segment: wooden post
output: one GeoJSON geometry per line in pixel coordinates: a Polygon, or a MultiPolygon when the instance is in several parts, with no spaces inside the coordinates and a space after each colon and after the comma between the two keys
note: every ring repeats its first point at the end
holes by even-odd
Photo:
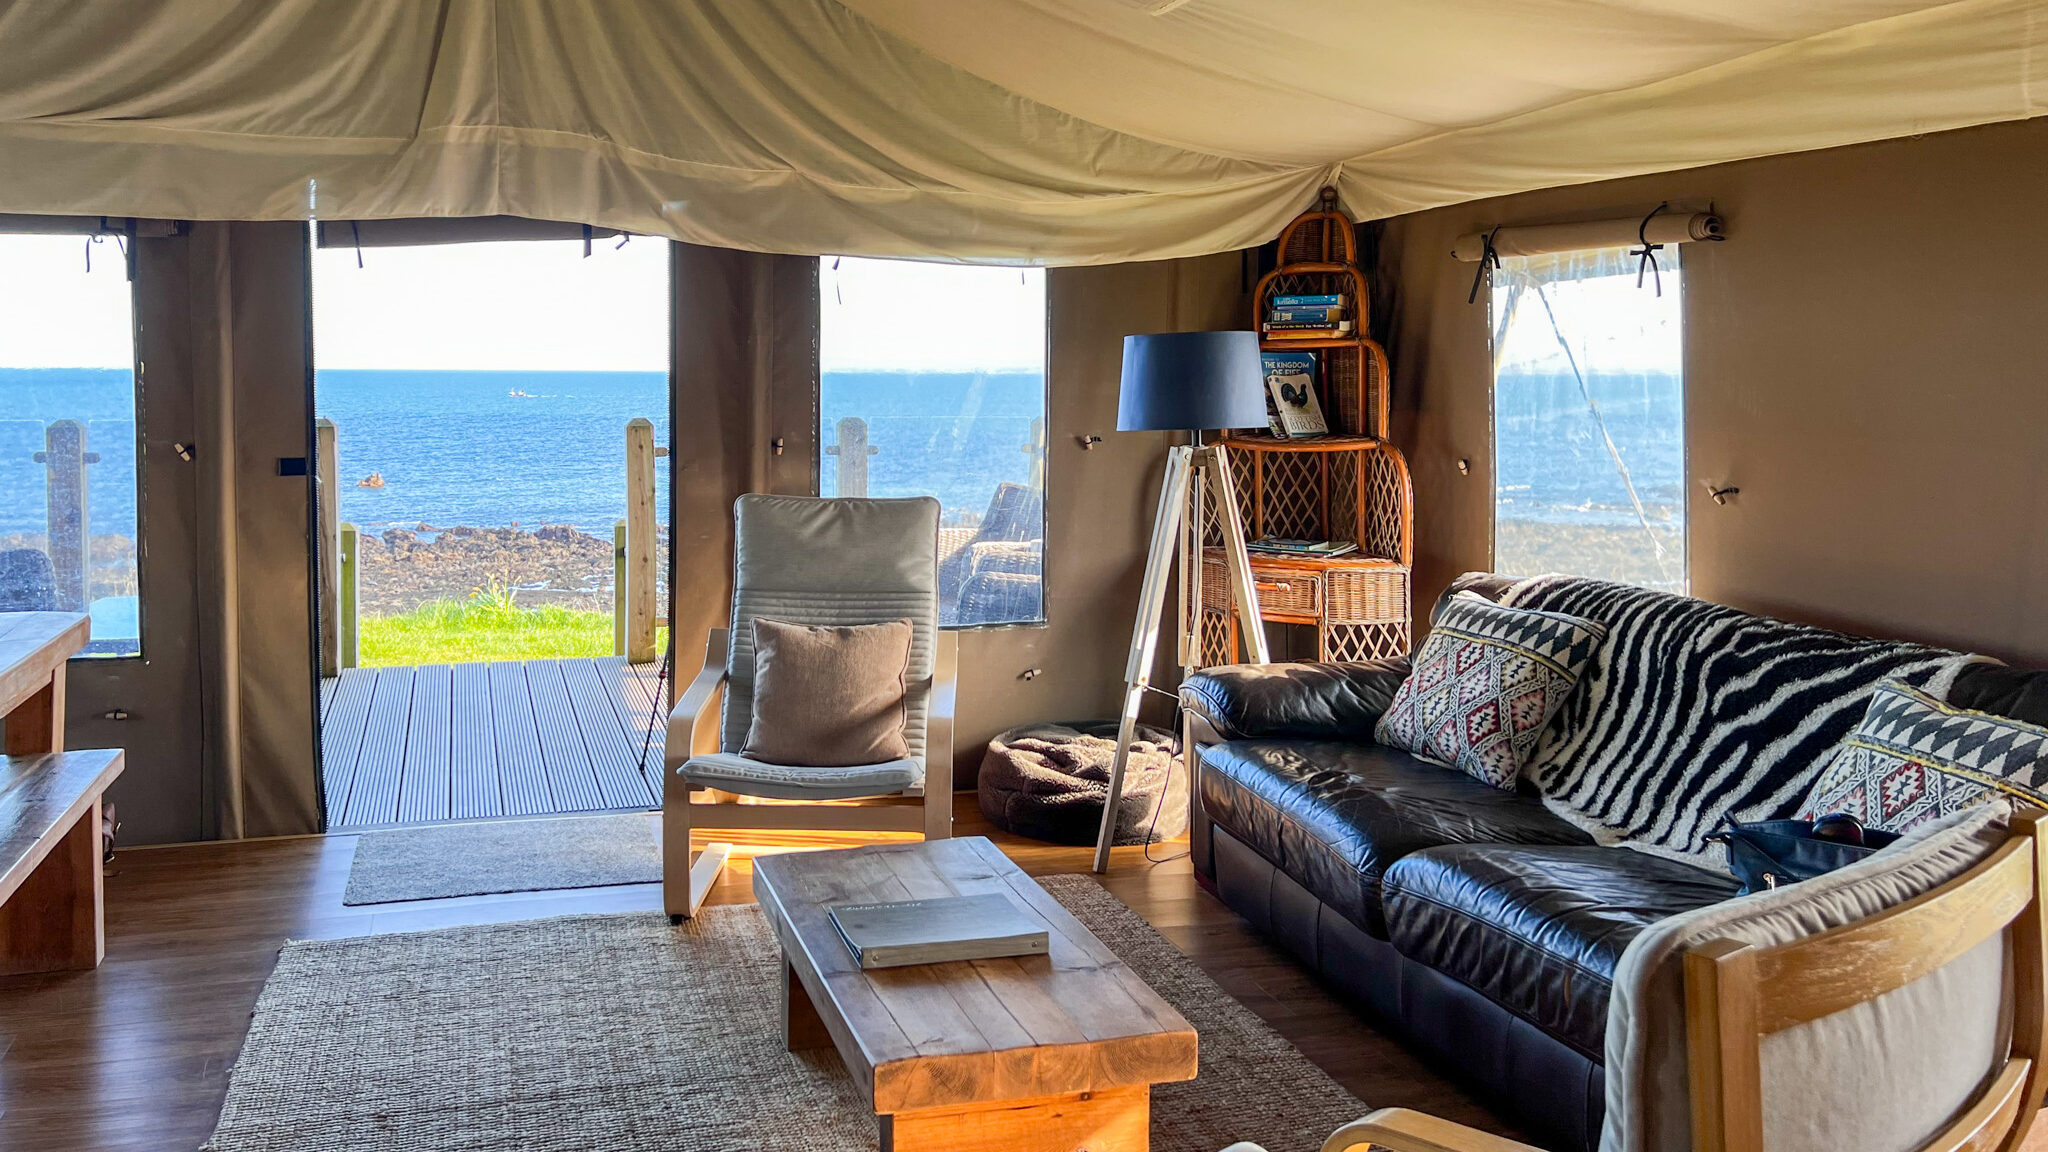
{"type": "Polygon", "coordinates": [[[1029,486],[1035,491],[1043,491],[1045,485],[1046,443],[1045,420],[1041,417],[1032,419],[1030,427],[1030,441],[1024,448],[1030,459],[1029,486]]]}
{"type": "Polygon", "coordinates": [[[35,454],[34,460],[46,466],[47,554],[53,566],[58,610],[84,612],[88,607],[89,512],[86,466],[98,462],[98,454],[86,452],[86,427],[77,420],[58,420],[46,428],[46,450],[35,454]]]}
{"type": "Polygon", "coordinates": [[[840,419],[837,425],[837,444],[826,447],[826,453],[837,457],[837,497],[866,497],[868,493],[868,458],[878,453],[878,448],[868,443],[868,427],[863,419],[852,417],[840,419]]]}
{"type": "Polygon", "coordinates": [[[353,523],[341,523],[338,528],[338,588],[339,598],[337,658],[337,668],[356,668],[359,664],[359,625],[358,602],[359,572],[359,532],[353,523]]]}
{"type": "Polygon", "coordinates": [[[626,593],[627,585],[626,562],[627,521],[623,517],[614,523],[614,570],[613,574],[614,616],[614,655],[623,656],[627,653],[626,593]]]}
{"type": "Polygon", "coordinates": [[[321,677],[335,678],[341,666],[340,571],[341,567],[338,510],[338,467],[336,426],[331,419],[319,418],[316,422],[315,473],[319,543],[318,602],[319,613],[321,677]]]}
{"type": "Polygon", "coordinates": [[[652,423],[644,418],[634,418],[626,427],[627,514],[626,519],[626,658],[629,663],[649,663],[658,658],[655,642],[656,590],[655,505],[655,449],[652,423]]]}

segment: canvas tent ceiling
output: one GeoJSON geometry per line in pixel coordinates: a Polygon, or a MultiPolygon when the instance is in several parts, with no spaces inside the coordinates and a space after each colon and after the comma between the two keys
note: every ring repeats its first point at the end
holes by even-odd
{"type": "Polygon", "coordinates": [[[0,211],[211,219],[376,218],[501,215],[574,221],[736,248],[1072,264],[1197,254],[1262,242],[1333,181],[1353,214],[1369,218],[1515,191],[2028,117],[2042,112],[2048,0],[1723,0],[972,0],[439,0],[21,0],[0,8],[0,211]]]}

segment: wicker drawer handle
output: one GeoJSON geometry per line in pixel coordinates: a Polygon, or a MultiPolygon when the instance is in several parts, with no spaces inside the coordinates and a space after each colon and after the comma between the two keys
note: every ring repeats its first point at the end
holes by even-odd
{"type": "Polygon", "coordinates": [[[1291,591],[1293,587],[1291,583],[1283,582],[1255,582],[1254,587],[1256,591],[1291,591]]]}

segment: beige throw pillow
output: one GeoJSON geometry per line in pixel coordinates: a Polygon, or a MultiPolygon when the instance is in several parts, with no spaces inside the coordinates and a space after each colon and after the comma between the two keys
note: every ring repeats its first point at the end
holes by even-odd
{"type": "Polygon", "coordinates": [[[775,764],[814,767],[865,766],[905,758],[906,677],[913,631],[909,619],[856,626],[811,626],[757,617],[753,622],[755,657],[752,717],[742,756],[775,764]]]}

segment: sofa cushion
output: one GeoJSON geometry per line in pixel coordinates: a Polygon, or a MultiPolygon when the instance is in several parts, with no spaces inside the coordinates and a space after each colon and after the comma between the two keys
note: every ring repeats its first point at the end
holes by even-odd
{"type": "Polygon", "coordinates": [[[1868,827],[1903,833],[2002,795],[2032,806],[2048,806],[2048,729],[1986,713],[1953,707],[1906,685],[1887,680],[1876,688],[1863,721],[1843,744],[1806,799],[1799,818],[1811,820],[1828,813],[1846,812],[1868,827]]]}
{"type": "Polygon", "coordinates": [[[1468,844],[1429,849],[1407,855],[1388,869],[1382,885],[1389,939],[1399,952],[1462,982],[1593,1059],[1602,1059],[1612,976],[1630,940],[1659,920],[1734,897],[1740,887],[1734,879],[1673,860],[1623,848],[1468,844]]]}
{"type": "Polygon", "coordinates": [[[1495,787],[1513,790],[1539,735],[1571,691],[1607,628],[1601,624],[1561,614],[1503,607],[1476,596],[1460,596],[1447,604],[1415,659],[1414,669],[1381,716],[1374,734],[1378,742],[1457,769],[1495,787]]]}
{"type": "Polygon", "coordinates": [[[1202,748],[1201,797],[1206,815],[1364,930],[1385,939],[1379,884],[1386,869],[1405,855],[1425,848],[1459,843],[1588,844],[1587,835],[1551,813],[1533,796],[1495,789],[1462,774],[1377,745],[1306,741],[1234,741],[1202,748]]]}
{"type": "Polygon", "coordinates": [[[1408,657],[1398,657],[1371,661],[1226,665],[1197,671],[1182,681],[1179,693],[1182,705],[1206,721],[1221,739],[1371,740],[1373,728],[1411,671],[1408,657]]]}
{"type": "Polygon", "coordinates": [[[1954,707],[1988,713],[2048,728],[2048,671],[2017,668],[1981,659],[1960,670],[1944,699],[1954,707]]]}

